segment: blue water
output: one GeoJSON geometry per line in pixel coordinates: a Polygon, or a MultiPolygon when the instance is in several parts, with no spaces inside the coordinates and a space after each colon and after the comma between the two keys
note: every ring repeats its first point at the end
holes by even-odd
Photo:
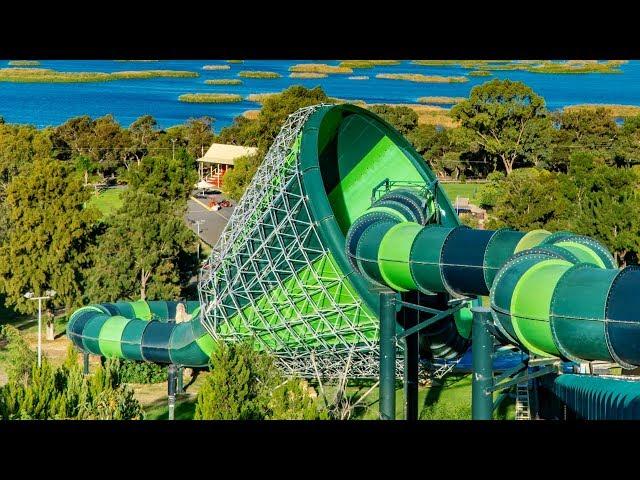
{"type": "MultiPolygon", "coordinates": [[[[337,61],[285,60],[246,60],[240,64],[229,64],[231,70],[215,71],[201,70],[204,64],[228,64],[221,60],[186,60],[147,62],[88,61],[68,60],[62,61],[46,60],[41,62],[41,67],[64,71],[96,71],[109,72],[123,70],[170,69],[196,71],[201,75],[196,78],[129,80],[89,83],[48,84],[0,83],[0,114],[7,122],[33,124],[40,128],[60,124],[72,117],[86,114],[95,117],[111,114],[123,125],[127,126],[142,114],[151,114],[163,128],[183,123],[189,118],[207,115],[214,118],[216,130],[230,124],[234,117],[247,110],[260,108],[258,103],[246,101],[228,104],[191,104],[178,101],[178,96],[185,93],[200,93],[213,92],[242,94],[278,92],[292,85],[300,84],[307,87],[322,86],[329,96],[373,103],[415,103],[420,96],[467,96],[472,87],[497,77],[523,81],[545,98],[549,108],[555,110],[567,105],[585,103],[598,103],[640,105],[640,61],[632,61],[622,66],[623,74],[609,74],[559,75],[509,71],[495,72],[493,77],[470,77],[470,82],[459,84],[429,84],[395,80],[375,79],[376,73],[422,73],[428,75],[463,75],[469,71],[456,66],[436,67],[414,65],[405,60],[401,65],[354,70],[353,75],[368,75],[370,80],[348,80],[349,75],[331,75],[322,79],[293,79],[288,77],[290,65],[303,62],[337,64],[337,61]],[[204,80],[218,78],[236,78],[239,70],[261,70],[276,71],[283,75],[280,79],[243,79],[243,85],[205,85],[204,80]]],[[[0,69],[7,66],[7,60],[0,62],[0,69]]]]}

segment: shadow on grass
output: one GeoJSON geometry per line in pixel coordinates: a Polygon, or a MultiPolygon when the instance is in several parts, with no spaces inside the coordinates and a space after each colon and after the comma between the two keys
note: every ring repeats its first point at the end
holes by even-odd
{"type": "MultiPolygon", "coordinates": [[[[174,414],[175,420],[192,420],[195,413],[196,403],[196,398],[194,397],[181,398],[177,396],[174,414]]],[[[168,420],[168,408],[167,399],[163,398],[156,401],[149,405],[145,409],[145,420],[168,420]]]]}

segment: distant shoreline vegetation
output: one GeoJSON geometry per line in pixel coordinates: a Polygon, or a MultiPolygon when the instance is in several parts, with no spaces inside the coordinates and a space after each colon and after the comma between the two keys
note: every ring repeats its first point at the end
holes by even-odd
{"type": "Polygon", "coordinates": [[[291,78],[311,79],[324,78],[328,77],[328,74],[324,73],[306,72],[293,72],[289,74],[290,79],[291,78]]]}
{"type": "Polygon", "coordinates": [[[204,83],[208,85],[238,85],[242,84],[242,80],[238,79],[209,79],[204,81],[204,83]]]}
{"type": "Polygon", "coordinates": [[[365,75],[360,75],[362,76],[351,76],[347,78],[350,80],[369,80],[370,77],[365,75]]]}
{"type": "Polygon", "coordinates": [[[201,68],[204,70],[210,70],[208,71],[215,70],[229,70],[231,67],[228,65],[205,65],[201,68]]]}
{"type": "Polygon", "coordinates": [[[358,69],[372,68],[376,66],[390,66],[399,65],[401,62],[398,60],[343,60],[338,66],[355,69],[354,68],[358,69]]]}
{"type": "Polygon", "coordinates": [[[402,80],[423,83],[462,83],[470,81],[466,76],[444,76],[416,74],[400,73],[396,74],[386,73],[376,74],[376,78],[394,80],[402,80]]]}
{"type": "Polygon", "coordinates": [[[621,73],[620,66],[628,62],[627,60],[610,60],[601,62],[596,60],[573,60],[561,61],[539,60],[413,60],[412,63],[423,66],[459,66],[466,69],[474,69],[474,72],[468,74],[472,76],[487,76],[488,74],[478,72],[499,71],[523,71],[533,73],[560,74],[612,73],[621,73]]]}
{"type": "Polygon", "coordinates": [[[239,77],[250,78],[256,78],[269,79],[280,78],[281,76],[278,72],[264,71],[240,71],[238,74],[239,77]]]}
{"type": "Polygon", "coordinates": [[[613,117],[618,118],[632,117],[640,115],[640,106],[630,105],[608,104],[578,104],[576,105],[564,106],[563,111],[594,111],[598,109],[604,109],[607,113],[613,117]]]}
{"type": "Polygon", "coordinates": [[[195,93],[191,94],[184,94],[179,96],[178,99],[179,101],[189,103],[233,103],[240,102],[244,99],[241,95],[235,94],[209,93],[195,93]]]}
{"type": "Polygon", "coordinates": [[[8,62],[8,66],[19,67],[38,66],[42,63],[41,62],[36,60],[12,60],[8,62]]]}
{"type": "Polygon", "coordinates": [[[283,92],[266,92],[264,93],[253,93],[247,96],[247,100],[252,102],[261,103],[265,101],[266,99],[275,95],[278,95],[283,92]]]}
{"type": "Polygon", "coordinates": [[[483,77],[490,76],[493,74],[492,73],[486,70],[476,70],[469,72],[467,75],[471,77],[483,77]]]}
{"type": "Polygon", "coordinates": [[[236,64],[243,63],[245,61],[243,60],[227,60],[225,61],[229,63],[236,64]]]}
{"type": "Polygon", "coordinates": [[[289,71],[299,73],[311,73],[334,74],[349,74],[353,73],[353,69],[348,67],[340,66],[336,66],[325,64],[297,64],[289,67],[289,71]]]}
{"type": "Polygon", "coordinates": [[[459,103],[467,99],[464,97],[457,97],[435,96],[427,96],[418,98],[418,103],[423,104],[438,104],[451,105],[459,103]]]}
{"type": "Polygon", "coordinates": [[[75,83],[98,82],[132,79],[175,78],[191,78],[199,76],[198,72],[170,70],[152,70],[130,71],[123,71],[107,73],[103,72],[63,72],[50,69],[36,68],[0,68],[0,82],[31,83],[75,83]]]}

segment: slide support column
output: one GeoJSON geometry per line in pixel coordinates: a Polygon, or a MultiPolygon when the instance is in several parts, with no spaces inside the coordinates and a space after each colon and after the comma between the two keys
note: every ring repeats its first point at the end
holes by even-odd
{"type": "Polygon", "coordinates": [[[183,366],[179,366],[177,370],[177,393],[179,394],[183,394],[184,392],[184,386],[183,382],[184,368],[183,366]]]}
{"type": "Polygon", "coordinates": [[[83,373],[84,375],[88,375],[89,373],[89,353],[85,352],[83,352],[83,373]]]}
{"type": "Polygon", "coordinates": [[[380,294],[380,378],[379,387],[380,397],[379,401],[380,419],[385,420],[395,420],[395,410],[396,406],[395,397],[396,337],[396,310],[395,293],[391,291],[382,291],[380,294]]]}
{"type": "Polygon", "coordinates": [[[177,379],[177,366],[171,363],[168,367],[168,420],[174,420],[175,406],[176,389],[177,379]]]}
{"type": "MultiPolygon", "coordinates": [[[[418,383],[419,361],[419,331],[403,337],[404,347],[404,405],[405,419],[411,421],[418,420],[418,383]]],[[[404,309],[405,325],[405,330],[417,325],[419,318],[418,311],[406,308],[404,309]]]]}
{"type": "Polygon", "coordinates": [[[491,320],[491,313],[489,309],[485,307],[473,307],[472,336],[472,420],[491,420],[493,411],[493,396],[491,390],[494,382],[492,366],[493,352],[493,339],[488,327],[491,320]]]}

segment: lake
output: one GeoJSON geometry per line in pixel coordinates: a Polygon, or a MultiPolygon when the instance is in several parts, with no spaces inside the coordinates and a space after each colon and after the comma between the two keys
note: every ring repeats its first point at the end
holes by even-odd
{"type": "MultiPolygon", "coordinates": [[[[181,103],[177,98],[183,93],[236,93],[246,98],[249,94],[277,92],[296,84],[312,87],[321,86],[329,96],[373,103],[416,103],[419,96],[467,96],[471,88],[495,77],[523,81],[544,97],[549,108],[555,110],[571,104],[594,103],[640,105],[640,61],[631,61],[621,67],[622,74],[546,74],[511,71],[492,72],[493,77],[469,77],[470,82],[434,84],[374,78],[377,73],[421,73],[427,75],[464,75],[469,71],[457,66],[419,66],[404,60],[401,65],[376,67],[369,69],[356,69],[352,75],[333,74],[321,79],[300,79],[288,77],[290,65],[301,63],[325,63],[337,65],[338,61],[313,60],[246,60],[242,63],[227,64],[224,60],[165,60],[150,62],[128,62],[93,60],[43,60],[40,67],[63,71],[92,71],[109,72],[125,70],[167,69],[196,71],[201,75],[196,78],[161,78],[142,80],[124,80],[90,83],[16,83],[0,82],[0,114],[7,122],[33,124],[40,128],[60,124],[72,117],[86,114],[94,118],[110,113],[123,125],[127,126],[142,114],[149,114],[155,117],[160,126],[164,128],[184,122],[191,117],[210,116],[214,118],[216,130],[230,124],[234,117],[247,110],[260,108],[259,103],[247,101],[224,104],[181,103]],[[237,73],[242,70],[262,70],[278,72],[283,78],[271,79],[242,78],[242,85],[205,85],[207,79],[238,78],[237,73]],[[230,65],[230,70],[202,70],[203,66],[209,64],[230,65]],[[370,80],[349,80],[354,75],[368,75],[370,80]]],[[[0,61],[0,68],[6,68],[8,61],[0,61]]]]}

